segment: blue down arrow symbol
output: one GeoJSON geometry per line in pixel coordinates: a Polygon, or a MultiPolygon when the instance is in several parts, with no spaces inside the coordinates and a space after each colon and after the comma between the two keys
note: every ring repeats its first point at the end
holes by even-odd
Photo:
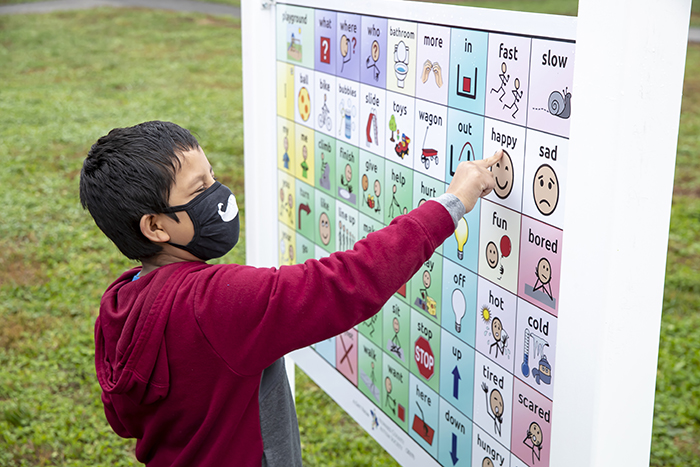
{"type": "Polygon", "coordinates": [[[455,366],[452,372],[452,373],[454,377],[453,382],[453,397],[456,399],[460,398],[459,397],[459,380],[461,379],[459,371],[456,365],[455,366]]]}
{"type": "Polygon", "coordinates": [[[454,433],[452,433],[452,448],[450,452],[451,458],[454,466],[458,461],[457,454],[457,435],[454,433]]]}

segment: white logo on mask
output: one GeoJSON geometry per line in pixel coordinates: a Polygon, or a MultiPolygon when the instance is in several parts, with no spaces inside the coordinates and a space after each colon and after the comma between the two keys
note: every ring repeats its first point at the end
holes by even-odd
{"type": "Polygon", "coordinates": [[[236,217],[238,213],[238,209],[235,196],[231,194],[228,199],[228,203],[225,210],[226,211],[222,210],[224,203],[218,203],[218,212],[223,222],[228,222],[232,220],[236,217]]]}

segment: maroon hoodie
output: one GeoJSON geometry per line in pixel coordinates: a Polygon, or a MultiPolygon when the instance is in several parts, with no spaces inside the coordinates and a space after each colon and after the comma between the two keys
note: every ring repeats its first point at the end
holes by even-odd
{"type": "Polygon", "coordinates": [[[197,466],[260,465],[263,452],[258,395],[262,372],[276,360],[291,351],[337,335],[374,315],[400,286],[408,280],[454,230],[453,219],[442,205],[432,200],[357,243],[354,249],[298,265],[269,268],[184,262],[163,266],[133,282],[138,268],[125,272],[104,294],[96,327],[96,369],[108,422],[119,436],[137,438],[136,459],[151,466],[197,466]]]}

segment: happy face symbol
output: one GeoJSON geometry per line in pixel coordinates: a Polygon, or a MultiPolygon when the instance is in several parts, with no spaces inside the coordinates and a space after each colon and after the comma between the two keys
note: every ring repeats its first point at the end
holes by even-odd
{"type": "Polygon", "coordinates": [[[499,198],[504,199],[511,193],[514,179],[512,159],[507,152],[503,149],[503,155],[499,162],[498,162],[491,168],[495,181],[494,192],[499,198]]]}
{"type": "Polygon", "coordinates": [[[486,257],[488,265],[493,269],[495,269],[498,263],[498,250],[494,242],[489,242],[486,247],[486,257]]]}
{"type": "Polygon", "coordinates": [[[557,205],[559,196],[559,184],[556,174],[550,165],[545,164],[540,166],[535,174],[533,182],[533,195],[536,207],[545,216],[550,215],[555,209],[557,205]]]}
{"type": "Polygon", "coordinates": [[[428,270],[424,271],[422,279],[423,283],[423,284],[426,289],[430,287],[431,283],[431,276],[428,270]]]}
{"type": "Polygon", "coordinates": [[[329,218],[325,212],[320,214],[319,223],[319,233],[321,241],[324,245],[328,245],[330,241],[331,237],[331,231],[329,218]]]}

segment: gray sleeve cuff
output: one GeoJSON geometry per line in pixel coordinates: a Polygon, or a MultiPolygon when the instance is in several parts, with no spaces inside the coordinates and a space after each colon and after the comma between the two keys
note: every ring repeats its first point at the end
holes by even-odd
{"type": "Polygon", "coordinates": [[[463,204],[458,197],[453,194],[449,193],[445,193],[434,199],[445,207],[452,218],[455,228],[456,228],[459,221],[466,213],[466,210],[463,204]]]}

